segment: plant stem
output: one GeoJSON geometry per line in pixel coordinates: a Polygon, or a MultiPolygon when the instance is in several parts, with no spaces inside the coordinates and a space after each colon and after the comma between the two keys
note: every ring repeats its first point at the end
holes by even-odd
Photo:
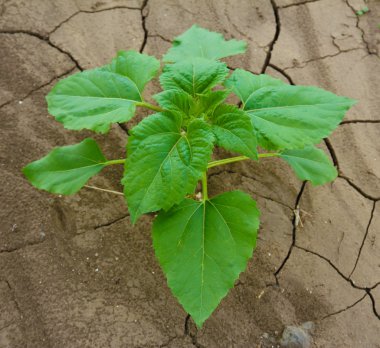
{"type": "Polygon", "coordinates": [[[117,160],[110,160],[103,163],[103,164],[107,166],[109,165],[120,164],[124,164],[126,159],[119,159],[117,160]]]}
{"type": "Polygon", "coordinates": [[[145,102],[137,102],[136,105],[139,106],[147,108],[155,111],[160,112],[164,111],[163,109],[158,106],[145,102]]]}
{"type": "Polygon", "coordinates": [[[204,201],[208,200],[208,196],[207,183],[207,170],[203,173],[202,178],[202,191],[203,201],[204,201]]]}
{"type": "Polygon", "coordinates": [[[94,186],[86,185],[83,186],[86,188],[87,188],[100,191],[110,193],[119,195],[123,196],[124,194],[121,192],[105,189],[94,186]]]}
{"type": "MultiPolygon", "coordinates": [[[[215,161],[209,162],[207,169],[217,166],[227,164],[250,159],[249,157],[245,156],[235,156],[237,157],[233,157],[215,161]]],[[[258,158],[275,157],[280,155],[280,153],[264,153],[262,154],[258,154],[258,158]]]]}
{"type": "Polygon", "coordinates": [[[214,161],[208,163],[208,169],[213,167],[230,163],[246,160],[250,159],[249,157],[245,156],[236,156],[238,157],[233,157],[220,160],[214,161]]]}
{"type": "Polygon", "coordinates": [[[261,153],[263,154],[258,154],[258,158],[261,158],[274,157],[280,156],[280,153],[261,153]]]}

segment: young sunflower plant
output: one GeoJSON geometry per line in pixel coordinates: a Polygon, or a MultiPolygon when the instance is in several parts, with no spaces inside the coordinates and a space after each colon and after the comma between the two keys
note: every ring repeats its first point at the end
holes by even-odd
{"type": "Polygon", "coordinates": [[[108,133],[112,124],[128,122],[140,107],[154,111],[131,130],[127,145],[125,159],[106,159],[95,140],[88,138],[77,144],[56,148],[44,157],[23,167],[23,173],[35,187],[57,194],[71,195],[79,191],[89,180],[106,166],[121,164],[125,169],[123,178],[124,194],[133,224],[142,214],[158,212],[153,224],[153,246],[170,288],[183,307],[200,327],[215,309],[245,268],[255,249],[260,214],[255,201],[246,193],[236,190],[209,197],[207,189],[207,172],[209,168],[233,162],[279,156],[292,167],[299,179],[311,181],[316,186],[335,180],[337,171],[323,151],[315,147],[336,128],[355,101],[315,87],[289,85],[268,75],[255,75],[242,69],[235,69],[232,74],[221,59],[246,52],[246,42],[224,39],[222,35],[194,26],[174,40],[173,45],[163,57],[163,68],[159,80],[163,91],[153,96],[158,105],[152,105],[143,99],[144,86],[160,72],[160,62],[154,57],[131,50],[118,52],[116,57],[108,65],[74,74],[58,82],[47,96],[48,111],[69,130],[88,129],[98,133],[108,133]],[[215,146],[240,155],[219,160],[210,160],[215,146]],[[241,108],[224,102],[232,92],[241,100],[241,108]],[[191,199],[199,181],[203,184],[201,199],[191,199]]]}

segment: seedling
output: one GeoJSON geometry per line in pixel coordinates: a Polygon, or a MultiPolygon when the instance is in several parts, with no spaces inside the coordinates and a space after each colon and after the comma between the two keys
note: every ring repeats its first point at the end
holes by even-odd
{"type": "Polygon", "coordinates": [[[366,13],[369,12],[369,8],[365,6],[366,7],[364,7],[361,9],[357,11],[356,12],[357,16],[361,16],[366,13]]]}
{"type": "Polygon", "coordinates": [[[160,63],[156,58],[133,51],[120,51],[110,64],[91,70],[78,73],[59,81],[47,96],[48,110],[66,129],[77,130],[88,129],[100,133],[108,132],[112,124],[129,121],[135,114],[137,108],[146,108],[156,111],[132,129],[126,148],[126,158],[109,160],[105,158],[96,142],[89,137],[78,144],[56,148],[43,158],[27,165],[22,172],[35,187],[57,194],[73,194],[79,191],[90,178],[109,165],[123,164],[125,168],[122,184],[131,219],[134,224],[142,214],[158,212],[153,224],[153,244],[156,255],[173,293],[198,326],[202,325],[215,309],[245,268],[255,249],[260,214],[255,201],[247,194],[237,190],[209,197],[207,187],[207,170],[213,167],[246,160],[266,160],[270,157],[280,157],[292,167],[299,178],[320,186],[335,179],[338,172],[323,151],[314,147],[337,127],[354,101],[312,86],[293,86],[264,74],[256,75],[242,69],[230,71],[221,59],[246,52],[246,42],[234,40],[227,41],[219,34],[194,26],[174,40],[173,45],[163,57],[164,66],[159,80],[163,91],[153,96],[158,105],[146,102],[142,95],[145,85],[159,73],[160,63]],[[223,159],[211,159],[214,147],[220,147],[240,155],[223,159]],[[232,92],[241,100],[241,108],[224,102],[232,92]],[[194,194],[199,180],[202,184],[201,199],[194,199],[194,194]]]}

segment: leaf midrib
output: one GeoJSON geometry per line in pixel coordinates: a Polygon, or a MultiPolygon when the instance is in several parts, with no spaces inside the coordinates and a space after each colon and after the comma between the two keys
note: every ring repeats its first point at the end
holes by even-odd
{"type": "Polygon", "coordinates": [[[103,163],[99,163],[86,166],[78,167],[69,169],[61,170],[46,170],[42,172],[44,173],[62,173],[70,171],[80,170],[81,169],[93,167],[100,166],[105,166],[105,162],[101,162],[103,163]]]}
{"type": "Polygon", "coordinates": [[[54,96],[55,98],[57,97],[61,97],[80,98],[85,98],[98,99],[105,100],[103,99],[112,100],[116,100],[120,101],[120,100],[137,103],[142,102],[142,98],[140,101],[132,99],[130,99],[119,97],[112,97],[94,96],[84,96],[65,94],[58,94],[54,96]]]}
{"type": "Polygon", "coordinates": [[[310,107],[327,106],[329,105],[334,106],[338,106],[347,105],[347,103],[319,103],[317,104],[300,104],[296,105],[280,106],[275,107],[261,108],[245,110],[247,112],[252,112],[264,110],[264,111],[278,109],[287,109],[303,107],[310,107]]]}

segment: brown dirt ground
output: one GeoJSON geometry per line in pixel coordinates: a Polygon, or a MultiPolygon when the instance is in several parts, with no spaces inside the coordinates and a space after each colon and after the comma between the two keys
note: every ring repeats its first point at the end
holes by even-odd
{"type": "MultiPolygon", "coordinates": [[[[315,323],[313,347],[380,347],[380,141],[380,59],[380,1],[345,0],[242,0],[234,2],[226,0],[0,0],[0,193],[0,347],[266,347],[281,334],[284,327],[311,321],[315,323]],[[44,155],[54,146],[78,142],[91,133],[66,131],[48,115],[44,97],[58,79],[74,72],[108,62],[118,49],[135,49],[159,56],[169,47],[171,39],[194,23],[249,42],[249,50],[245,56],[228,60],[229,67],[242,67],[257,73],[265,72],[295,84],[317,85],[360,100],[336,132],[320,146],[330,153],[341,174],[335,183],[316,188],[298,181],[288,167],[279,160],[266,160],[261,163],[242,163],[215,169],[209,179],[212,192],[241,187],[258,200],[263,215],[257,250],[247,270],[202,329],[198,330],[170,293],[153,253],[150,235],[151,217],[145,217],[135,226],[131,225],[122,197],[86,190],[72,197],[59,197],[35,190],[26,182],[20,171],[25,164],[44,155]],[[371,11],[358,18],[353,12],[366,4],[371,11]],[[295,221],[296,214],[301,214],[302,226],[295,221]]],[[[108,136],[95,136],[110,159],[122,157],[127,134],[116,125],[108,136]]],[[[95,185],[120,190],[121,168],[108,168],[103,174],[91,181],[95,185]]],[[[147,89],[147,95],[159,89],[156,82],[147,89]]],[[[146,115],[142,112],[130,126],[146,115]]]]}

